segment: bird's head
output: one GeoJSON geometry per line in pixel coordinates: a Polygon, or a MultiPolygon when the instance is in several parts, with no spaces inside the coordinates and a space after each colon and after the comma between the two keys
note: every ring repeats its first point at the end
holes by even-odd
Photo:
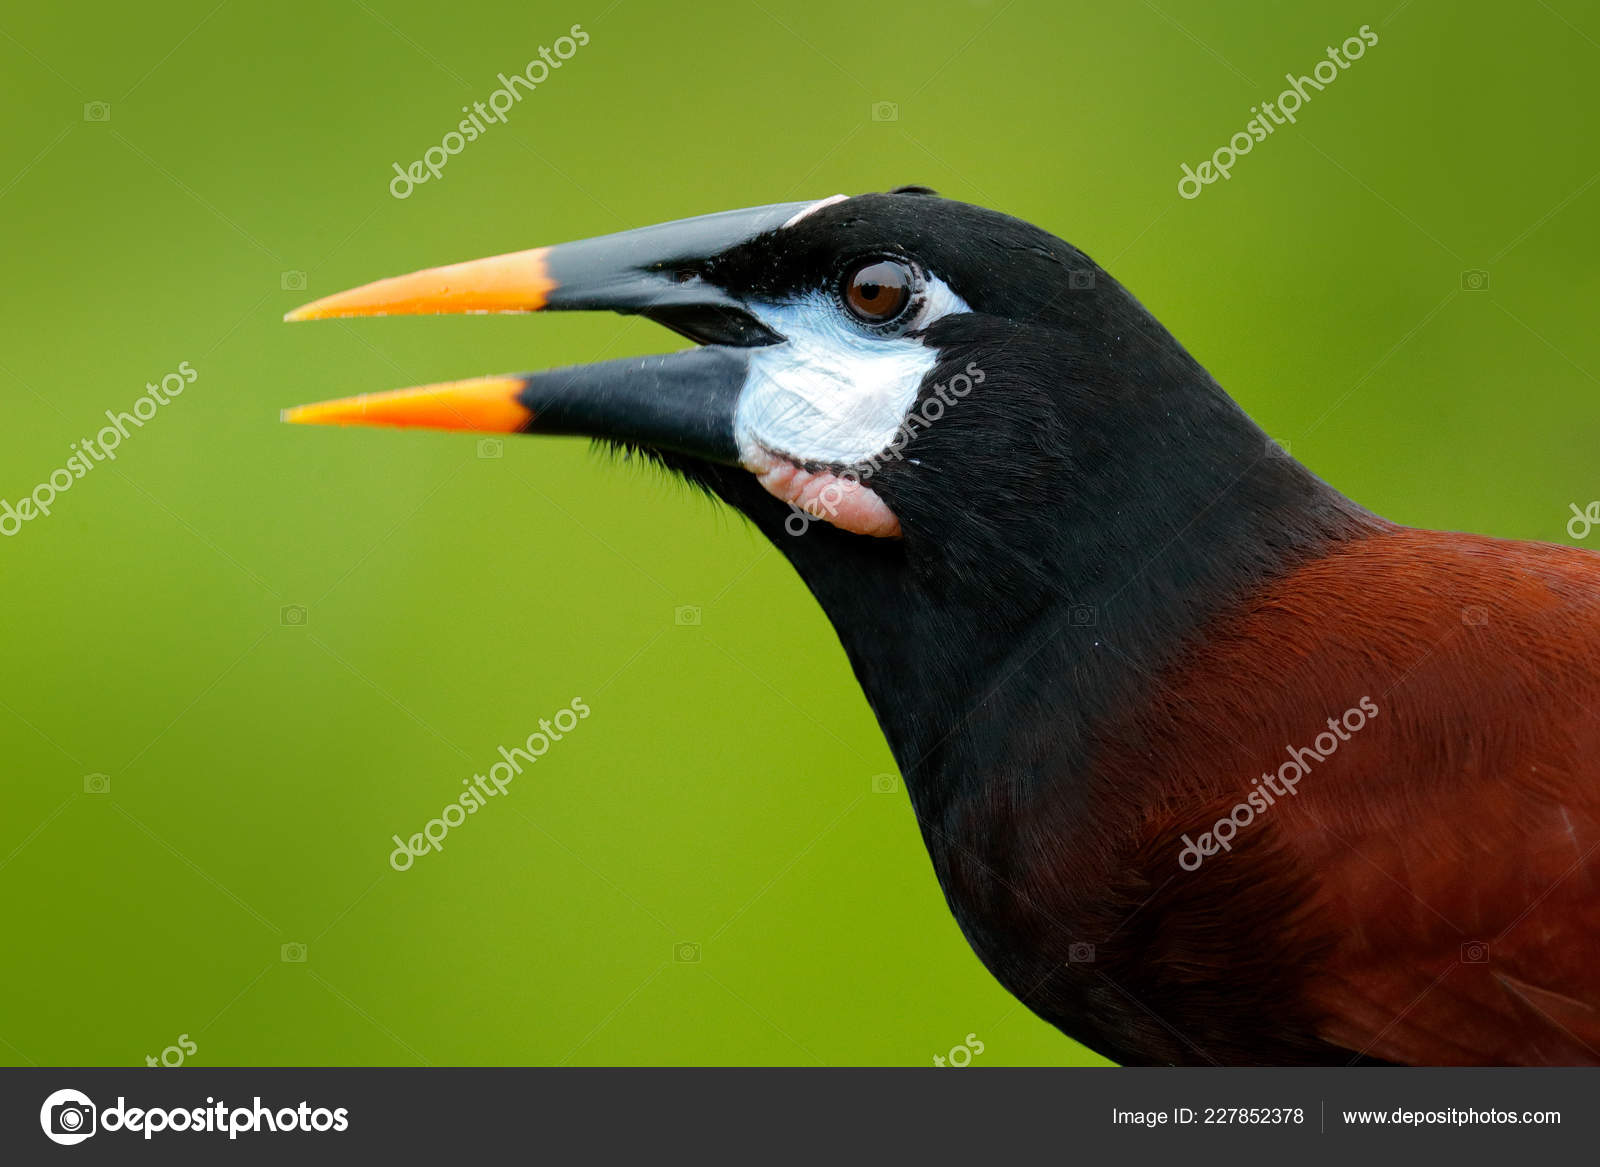
{"type": "Polygon", "coordinates": [[[1326,488],[1281,455],[1176,341],[1123,287],[1073,246],[1021,220],[914,188],[725,212],[389,278],[304,305],[289,320],[403,314],[608,310],[646,316],[697,342],[688,351],[350,398],[288,411],[288,421],[583,435],[646,452],[743,511],[784,551],[829,612],[860,672],[917,670],[918,662],[988,652],[981,639],[1031,624],[1049,605],[1093,607],[1101,622],[1116,602],[1139,607],[1140,636],[1160,629],[1150,604],[1193,604],[1205,579],[1252,569],[1261,547],[1295,542],[1293,527],[1326,488]],[[1138,565],[1182,534],[1189,546],[1152,574],[1138,565]]]}
{"type": "Polygon", "coordinates": [[[291,320],[400,314],[497,313],[598,309],[645,315],[702,346],[673,354],[366,395],[290,410],[288,421],[585,435],[644,450],[727,499],[768,530],[798,541],[825,525],[859,538],[896,541],[895,555],[980,566],[1023,525],[1072,498],[1091,505],[1090,476],[1116,471],[1101,460],[1110,397],[1183,353],[1130,296],[1076,248],[1021,220],[914,189],[732,211],[398,276],[315,301],[289,314],[291,320]],[[1143,352],[1144,370],[1124,363],[1129,354],[1143,352]]]}

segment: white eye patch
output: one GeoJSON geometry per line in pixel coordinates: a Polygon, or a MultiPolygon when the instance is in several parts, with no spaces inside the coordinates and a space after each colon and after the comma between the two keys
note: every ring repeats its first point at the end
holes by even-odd
{"type": "MultiPolygon", "coordinates": [[[[737,407],[734,433],[747,466],[763,461],[763,450],[800,462],[854,465],[866,462],[889,447],[915,402],[921,383],[938,361],[937,351],[912,338],[872,335],[852,325],[832,298],[819,291],[785,304],[747,305],[761,322],[787,339],[782,343],[749,350],[749,374],[737,407]]],[[[927,277],[924,301],[910,327],[921,328],[947,315],[972,309],[940,279],[927,277]]]]}

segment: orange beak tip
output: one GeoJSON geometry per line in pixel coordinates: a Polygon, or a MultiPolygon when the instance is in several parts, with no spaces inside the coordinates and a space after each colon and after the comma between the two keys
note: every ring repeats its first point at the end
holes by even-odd
{"type": "Polygon", "coordinates": [[[304,425],[313,424],[340,424],[335,417],[323,408],[313,404],[290,407],[280,411],[280,423],[304,425]]]}
{"type": "Polygon", "coordinates": [[[301,425],[312,424],[332,424],[332,422],[317,417],[317,405],[301,405],[280,410],[279,419],[281,423],[301,425]]]}
{"type": "Polygon", "coordinates": [[[525,313],[541,310],[558,283],[549,275],[545,248],[537,248],[383,279],[309,302],[284,315],[285,322],[325,319],[401,315],[525,313]]]}
{"type": "Polygon", "coordinates": [[[354,397],[294,407],[280,412],[281,421],[291,424],[332,425],[357,425],[505,433],[517,432],[530,422],[533,416],[517,399],[525,381],[519,377],[491,377],[354,397]]]}

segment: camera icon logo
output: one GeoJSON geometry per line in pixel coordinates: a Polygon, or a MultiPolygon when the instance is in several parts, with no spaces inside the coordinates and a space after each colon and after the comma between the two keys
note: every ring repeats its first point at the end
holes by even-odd
{"type": "Polygon", "coordinates": [[[693,942],[680,942],[674,946],[674,960],[678,963],[699,963],[701,959],[701,944],[693,942]]]}
{"type": "Polygon", "coordinates": [[[1070,945],[1068,949],[1068,963],[1093,963],[1095,959],[1095,945],[1085,942],[1077,942],[1070,945]]]}
{"type": "Polygon", "coordinates": [[[893,794],[898,788],[898,781],[895,775],[887,773],[881,773],[873,776],[871,780],[871,789],[874,794],[893,794]]]}
{"type": "Polygon", "coordinates": [[[308,949],[306,944],[299,942],[290,942],[282,945],[280,951],[280,960],[285,963],[305,963],[308,956],[308,949]]]}
{"type": "Polygon", "coordinates": [[[1070,622],[1073,627],[1094,627],[1097,623],[1097,609],[1094,605],[1078,604],[1072,606],[1070,610],[1070,622]]]}
{"type": "Polygon", "coordinates": [[[280,613],[280,621],[284,626],[295,627],[306,626],[308,613],[305,607],[298,605],[288,605],[281,608],[280,613]]]}
{"type": "Polygon", "coordinates": [[[103,773],[93,773],[85,776],[83,785],[84,793],[93,795],[108,794],[110,789],[110,777],[103,773]]]}
{"type": "Polygon", "coordinates": [[[503,439],[489,438],[478,439],[476,450],[476,456],[480,459],[499,459],[503,457],[504,443],[503,439]]]}
{"type": "Polygon", "coordinates": [[[1463,290],[1474,291],[1489,289],[1490,284],[1490,276],[1486,270],[1478,269],[1471,269],[1461,272],[1461,286],[1463,290]]]}
{"type": "Polygon", "coordinates": [[[1462,607],[1461,614],[1463,624],[1469,626],[1486,626],[1489,622],[1489,613],[1486,607],[1475,605],[1462,607]]]}
{"type": "Polygon", "coordinates": [[[41,1106],[40,1119],[42,1130],[51,1141],[61,1145],[76,1145],[95,1134],[97,1126],[97,1110],[94,1103],[83,1093],[70,1089],[61,1089],[50,1094],[41,1106]]]}
{"type": "Polygon", "coordinates": [[[1489,962],[1488,945],[1480,941],[1470,941],[1461,945],[1460,952],[1460,961],[1464,964],[1484,964],[1489,962]]]}
{"type": "Polygon", "coordinates": [[[1068,288],[1073,291],[1086,290],[1092,290],[1095,286],[1095,273],[1091,270],[1074,270],[1068,272],[1068,288]]]}
{"type": "Polygon", "coordinates": [[[300,270],[289,270],[281,273],[280,281],[281,289],[285,291],[292,291],[301,292],[307,289],[307,272],[300,270]]]}
{"type": "Polygon", "coordinates": [[[685,627],[699,627],[702,622],[702,609],[695,605],[682,605],[675,608],[674,618],[676,626],[685,627]]]}
{"type": "Polygon", "coordinates": [[[871,120],[875,122],[894,122],[899,120],[899,108],[898,103],[887,101],[877,101],[870,106],[871,120]]]}
{"type": "Polygon", "coordinates": [[[111,107],[109,103],[98,101],[92,101],[84,104],[83,109],[83,120],[87,122],[108,122],[111,118],[111,107]]]}

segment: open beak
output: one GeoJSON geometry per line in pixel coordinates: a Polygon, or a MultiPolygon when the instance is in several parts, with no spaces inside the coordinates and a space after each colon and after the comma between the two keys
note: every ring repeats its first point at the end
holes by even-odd
{"type": "Polygon", "coordinates": [[[304,424],[373,425],[499,432],[574,434],[626,440],[732,465],[738,461],[733,418],[748,371],[747,348],[781,342],[734,297],[704,277],[707,261],[732,247],[780,227],[813,204],[798,202],[723,212],[565,244],[522,251],[384,279],[311,302],[286,315],[290,321],[389,315],[601,310],[644,315],[707,347],[677,353],[369,394],[286,410],[283,420],[304,424]]]}

